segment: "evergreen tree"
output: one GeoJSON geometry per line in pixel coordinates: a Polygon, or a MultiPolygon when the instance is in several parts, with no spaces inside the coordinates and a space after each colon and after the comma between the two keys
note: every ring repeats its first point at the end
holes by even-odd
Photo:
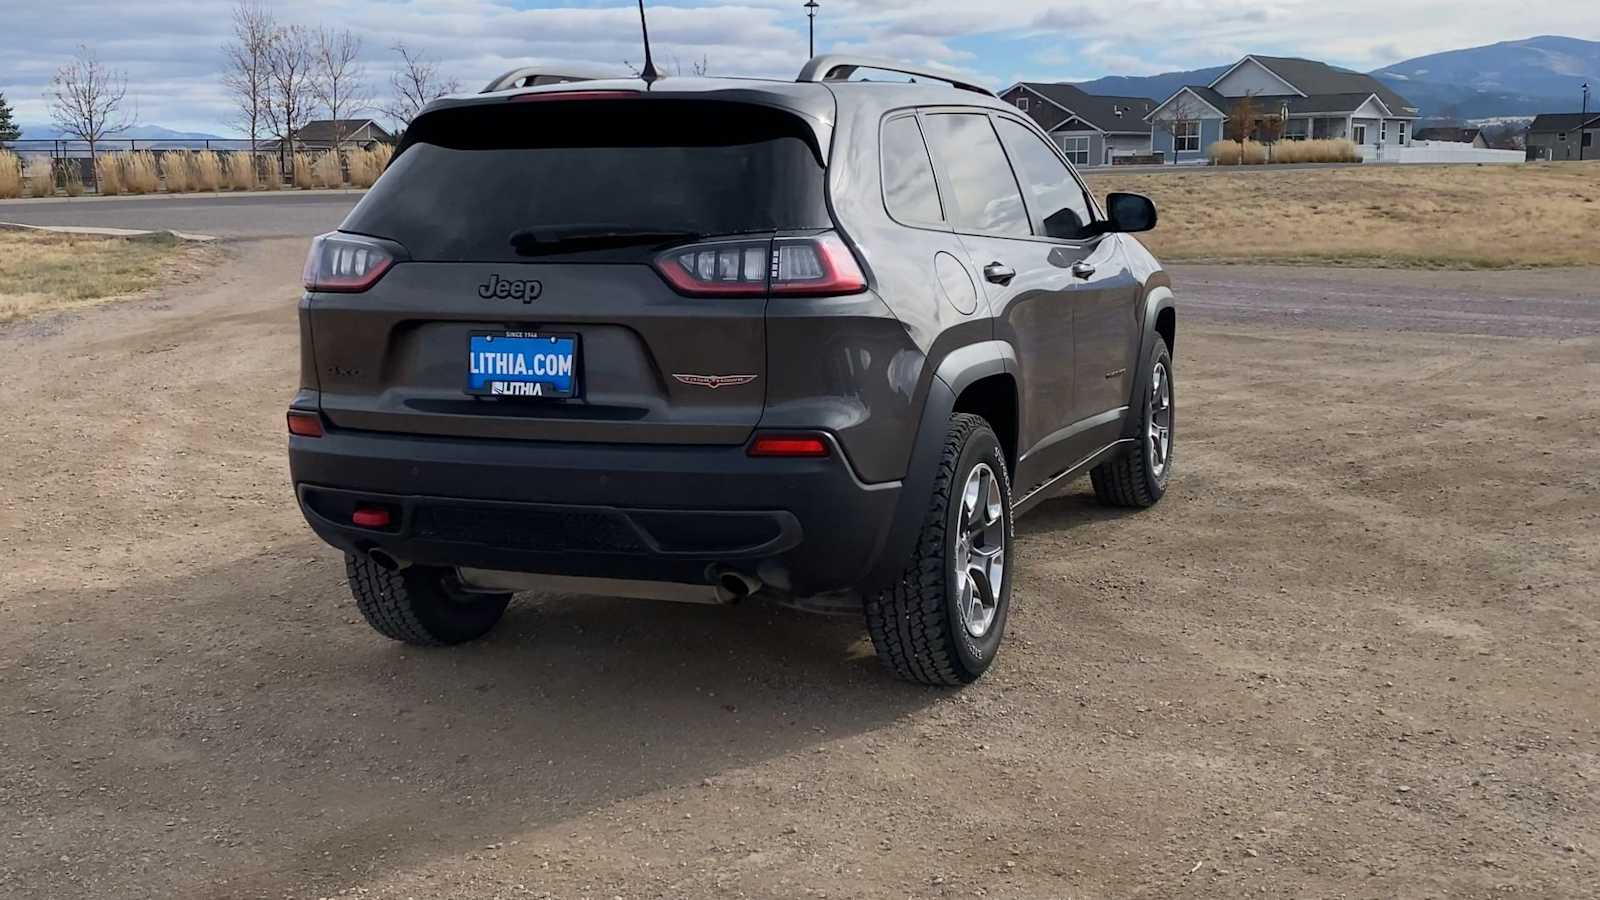
{"type": "Polygon", "coordinates": [[[20,128],[14,122],[12,109],[6,100],[4,94],[0,91],[0,143],[20,139],[20,128]]]}

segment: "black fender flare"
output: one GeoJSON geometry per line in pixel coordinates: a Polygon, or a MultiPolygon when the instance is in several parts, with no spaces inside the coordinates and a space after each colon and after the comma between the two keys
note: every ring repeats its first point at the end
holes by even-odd
{"type": "MultiPolygon", "coordinates": [[[[1158,286],[1151,289],[1144,304],[1143,325],[1140,335],[1140,347],[1137,366],[1132,380],[1132,390],[1129,400],[1129,412],[1126,418],[1123,433],[1124,437],[1139,438],[1142,424],[1142,399],[1149,390],[1150,371],[1153,360],[1155,341],[1159,335],[1156,327],[1161,313],[1165,310],[1176,308],[1175,298],[1170,288],[1165,286],[1158,286]]],[[[1169,348],[1169,352],[1175,353],[1175,349],[1169,348]]]]}
{"type": "Polygon", "coordinates": [[[995,375],[1013,373],[1016,365],[1015,351],[1007,342],[990,340],[958,347],[943,357],[929,382],[908,465],[891,523],[876,562],[863,589],[866,593],[880,590],[901,576],[910,559],[927,512],[935,474],[948,432],[948,424],[960,393],[978,380],[995,375]]]}

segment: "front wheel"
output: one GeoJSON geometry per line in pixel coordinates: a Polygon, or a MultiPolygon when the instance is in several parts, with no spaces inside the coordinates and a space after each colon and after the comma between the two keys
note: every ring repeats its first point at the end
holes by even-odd
{"type": "Polygon", "coordinates": [[[933,685],[957,685],[973,682],[987,670],[996,656],[1005,629],[1010,597],[1009,559],[1012,539],[1011,493],[1005,459],[996,436],[984,418],[961,413],[952,417],[930,504],[910,565],[892,587],[867,600],[867,625],[880,659],[902,679],[933,685]]]}
{"type": "Polygon", "coordinates": [[[1150,371],[1150,388],[1136,412],[1141,416],[1138,444],[1127,452],[1092,469],[1091,480],[1100,503],[1111,506],[1141,508],[1152,506],[1162,498],[1169,482],[1173,463],[1175,400],[1170,353],[1164,338],[1157,336],[1150,371]]]}

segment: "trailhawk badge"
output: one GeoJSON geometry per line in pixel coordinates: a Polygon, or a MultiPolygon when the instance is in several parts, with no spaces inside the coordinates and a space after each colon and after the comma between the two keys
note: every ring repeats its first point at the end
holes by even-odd
{"type": "Polygon", "coordinates": [[[685,384],[715,389],[728,386],[738,386],[748,384],[758,379],[758,375],[711,375],[689,374],[673,374],[675,379],[685,384]]]}

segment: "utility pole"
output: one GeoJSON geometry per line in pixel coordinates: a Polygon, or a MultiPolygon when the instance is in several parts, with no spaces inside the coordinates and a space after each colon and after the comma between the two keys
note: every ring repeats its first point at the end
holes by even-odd
{"type": "Polygon", "coordinates": [[[1579,161],[1583,161],[1585,157],[1584,150],[1584,142],[1587,131],[1590,90],[1590,86],[1586,81],[1582,86],[1582,114],[1580,124],[1578,129],[1579,161]]]}
{"type": "Polygon", "coordinates": [[[810,57],[815,57],[815,23],[816,11],[819,6],[818,0],[807,0],[804,6],[807,10],[808,22],[809,44],[810,57]]]}

